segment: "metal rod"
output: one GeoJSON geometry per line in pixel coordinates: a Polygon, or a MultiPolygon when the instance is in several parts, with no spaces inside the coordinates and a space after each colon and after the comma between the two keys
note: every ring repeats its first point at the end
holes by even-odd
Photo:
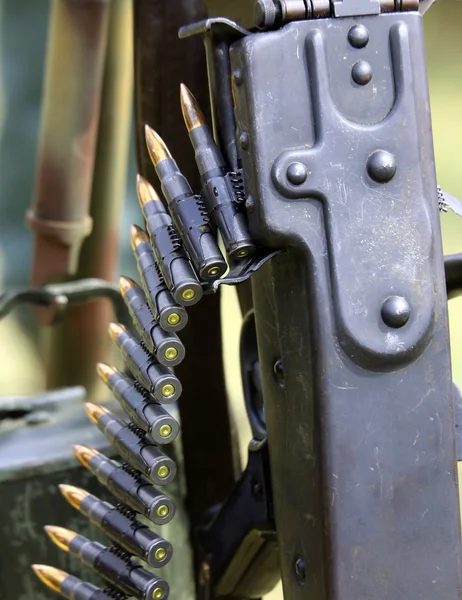
{"type": "Polygon", "coordinates": [[[92,222],[89,213],[105,55],[107,42],[110,3],[106,0],[53,0],[51,9],[45,85],[34,200],[32,209],[27,213],[28,224],[36,233],[35,252],[31,279],[34,285],[40,285],[76,273],[82,240],[91,232],[92,222]]]}
{"type": "MultiPolygon", "coordinates": [[[[105,68],[94,178],[92,190],[91,213],[94,223],[93,232],[83,245],[77,273],[78,278],[96,277],[108,280],[114,279],[117,258],[118,240],[118,229],[125,190],[132,102],[133,67],[132,16],[132,0],[118,0],[111,3],[108,47],[105,68]]],[[[110,342],[107,332],[107,326],[113,313],[109,301],[99,300],[89,305],[74,307],[65,314],[62,324],[52,331],[48,379],[49,388],[77,383],[86,386],[89,397],[94,398],[105,391],[95,371],[96,362],[105,359],[110,342]]]]}

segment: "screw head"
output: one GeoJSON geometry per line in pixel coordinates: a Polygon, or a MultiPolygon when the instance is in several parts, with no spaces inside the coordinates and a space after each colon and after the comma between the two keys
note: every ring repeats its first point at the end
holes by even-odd
{"type": "Polygon", "coordinates": [[[295,162],[290,164],[287,170],[287,180],[294,185],[301,185],[306,181],[308,174],[306,167],[300,162],[295,162]]]}
{"type": "Polygon", "coordinates": [[[397,328],[403,327],[408,321],[410,317],[410,306],[407,300],[401,296],[391,296],[384,301],[381,308],[381,316],[385,324],[390,327],[397,328]]]}
{"type": "Polygon", "coordinates": [[[391,180],[395,175],[397,168],[397,164],[395,156],[390,152],[382,150],[377,150],[370,155],[367,161],[367,172],[372,179],[378,183],[385,183],[391,180]]]}
{"type": "Polygon", "coordinates": [[[364,61],[358,61],[352,68],[352,77],[356,84],[361,85],[361,86],[366,85],[371,81],[373,74],[372,67],[368,62],[364,61]]]}
{"type": "Polygon", "coordinates": [[[164,355],[167,360],[174,360],[178,355],[178,351],[176,348],[172,347],[169,347],[165,350],[164,355]]]}
{"type": "Polygon", "coordinates": [[[170,436],[172,432],[172,427],[166,423],[159,428],[159,433],[161,437],[165,437],[165,438],[170,436]]]}
{"type": "Polygon", "coordinates": [[[305,584],[306,578],[306,569],[304,560],[302,556],[298,556],[295,561],[294,567],[295,573],[299,583],[303,585],[305,584]]]}
{"type": "Polygon", "coordinates": [[[351,45],[356,48],[364,48],[368,44],[369,40],[369,33],[367,29],[364,25],[354,25],[350,30],[348,34],[348,40],[351,45]]]}
{"type": "Polygon", "coordinates": [[[160,466],[157,472],[158,477],[162,479],[165,479],[170,474],[170,470],[168,466],[164,465],[160,466]]]}
{"type": "Polygon", "coordinates": [[[157,515],[161,518],[165,518],[169,513],[169,507],[166,505],[160,505],[157,510],[157,515]]]}
{"type": "Polygon", "coordinates": [[[161,392],[164,397],[168,397],[172,396],[175,392],[175,387],[171,384],[167,384],[162,387],[161,392]]]}
{"type": "Polygon", "coordinates": [[[167,318],[167,322],[171,325],[175,325],[179,323],[181,319],[179,315],[176,313],[171,313],[167,318]]]}
{"type": "Polygon", "coordinates": [[[194,298],[196,294],[196,293],[193,289],[189,289],[189,288],[182,292],[182,295],[183,299],[188,300],[190,300],[194,298]]]}
{"type": "Polygon", "coordinates": [[[249,137],[247,132],[244,131],[240,134],[239,141],[241,148],[245,150],[248,149],[249,145],[249,137]]]}
{"type": "Polygon", "coordinates": [[[167,555],[167,552],[165,548],[161,547],[155,551],[155,558],[159,561],[161,561],[165,559],[167,555]]]}

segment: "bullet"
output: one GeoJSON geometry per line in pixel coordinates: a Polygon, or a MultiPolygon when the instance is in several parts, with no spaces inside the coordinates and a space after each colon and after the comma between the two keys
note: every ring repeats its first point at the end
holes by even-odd
{"type": "Polygon", "coordinates": [[[153,315],[155,319],[165,331],[178,332],[186,326],[188,319],[185,308],[176,303],[166,285],[164,281],[148,236],[143,230],[135,225],[132,225],[130,237],[136,260],[142,286],[153,315]]]}
{"type": "Polygon", "coordinates": [[[171,443],[177,436],[179,432],[179,424],[140,384],[114,368],[99,362],[96,369],[117,400],[133,422],[151,436],[157,445],[171,443]]]}
{"type": "MultiPolygon", "coordinates": [[[[103,590],[89,583],[84,582],[77,578],[65,572],[50,566],[35,564],[32,568],[41,581],[49,588],[59,593],[68,600],[114,600],[115,596],[115,590],[109,589],[103,590]]],[[[119,595],[120,600],[124,599],[119,595]]]]}
{"type": "Polygon", "coordinates": [[[137,187],[140,204],[157,263],[165,283],[177,303],[183,306],[189,306],[199,302],[203,294],[202,288],[197,277],[187,254],[184,249],[172,220],[158,196],[148,182],[139,178],[137,187]],[[145,191],[149,189],[149,197],[145,191]]]}
{"type": "Polygon", "coordinates": [[[100,576],[126,594],[141,600],[151,600],[155,598],[159,600],[166,600],[169,592],[168,584],[162,579],[154,575],[130,559],[127,554],[117,547],[108,548],[97,542],[92,541],[72,531],[52,526],[47,526],[46,531],[52,541],[62,549],[78,559],[100,576]]]}
{"type": "MultiPolygon", "coordinates": [[[[160,181],[173,223],[181,238],[195,269],[201,280],[212,281],[223,275],[227,269],[227,265],[220,250],[214,233],[210,225],[210,217],[201,196],[194,194],[187,180],[181,172],[176,162],[171,156],[163,140],[152,130],[148,128],[156,147],[163,150],[155,154],[165,157],[154,163],[155,169],[160,181]]],[[[141,188],[139,195],[142,206],[147,210],[146,203],[156,200],[146,192],[147,184],[139,175],[139,184],[141,188]]]]}
{"type": "Polygon", "coordinates": [[[220,150],[215,141],[195,98],[186,86],[182,85],[180,97],[183,115],[190,139],[195,152],[195,157],[202,183],[204,200],[215,227],[220,231],[227,254],[233,260],[241,260],[255,253],[255,246],[251,238],[244,209],[245,195],[242,177],[240,173],[228,173],[228,168],[220,150]]]}
{"type": "Polygon", "coordinates": [[[206,120],[195,98],[187,87],[183,83],[180,86],[180,98],[183,117],[189,134],[192,129],[206,125],[206,120]]]}
{"type": "Polygon", "coordinates": [[[162,525],[169,522],[173,518],[175,511],[175,505],[169,497],[155,489],[152,484],[137,471],[128,465],[123,465],[94,450],[81,445],[73,447],[75,455],[82,464],[110,491],[122,502],[149,519],[157,525],[162,525]]]}
{"type": "Polygon", "coordinates": [[[131,554],[139,557],[155,568],[159,568],[166,565],[171,559],[173,552],[172,545],[154,532],[136,518],[136,514],[126,507],[115,507],[109,503],[101,500],[82,489],[62,484],[59,487],[65,499],[115,542],[131,554]]]}
{"type": "Polygon", "coordinates": [[[146,296],[141,288],[131,279],[127,277],[121,277],[119,281],[122,296],[131,316],[134,325],[138,333],[149,352],[155,357],[158,362],[168,367],[173,367],[178,365],[184,358],[185,354],[185,350],[184,346],[176,334],[164,331],[160,325],[155,319],[149,307],[146,296]]]}
{"type": "Polygon", "coordinates": [[[146,124],[145,127],[145,136],[147,147],[152,162],[155,168],[159,162],[167,158],[172,158],[170,153],[160,137],[153,129],[146,124]]]}
{"type": "Polygon", "coordinates": [[[155,362],[145,350],[136,338],[123,326],[119,324],[111,323],[109,326],[109,333],[122,355],[126,364],[136,379],[161,403],[170,403],[176,401],[181,396],[182,387],[180,382],[165,366],[155,362]]]}
{"type": "Polygon", "coordinates": [[[151,440],[145,436],[144,432],[132,424],[125,424],[103,407],[92,403],[85,403],[85,410],[90,418],[122,457],[134,468],[150,479],[155,485],[165,485],[173,481],[177,471],[176,463],[161,451],[151,440]]]}

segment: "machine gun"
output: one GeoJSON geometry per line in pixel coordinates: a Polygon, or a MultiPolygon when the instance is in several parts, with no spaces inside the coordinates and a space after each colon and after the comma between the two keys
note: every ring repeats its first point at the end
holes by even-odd
{"type": "MultiPolygon", "coordinates": [[[[435,179],[419,1],[305,0],[211,2],[210,18],[181,28],[180,37],[203,35],[207,53],[214,134],[190,90],[181,87],[183,115],[195,153],[201,187],[195,194],[159,134],[146,127],[146,146],[165,198],[164,206],[142,166],[137,189],[146,227],[131,230],[141,286],[123,278],[120,290],[131,316],[133,332],[115,323],[109,330],[125,361],[127,374],[102,364],[98,371],[130,418],[128,424],[98,405],[87,404],[87,413],[115,447],[125,465],[83,445],[74,448],[78,458],[123,504],[117,508],[77,488],[62,488],[64,496],[116,543],[109,549],[69,530],[48,527],[50,538],[109,582],[105,591],[42,564],[34,567],[48,586],[75,600],[133,597],[163,599],[168,597],[168,584],[131,560],[134,555],[156,568],[171,559],[171,546],[144,529],[135,512],[161,526],[174,516],[172,499],[155,488],[171,481],[177,468],[163,449],[179,430],[164,406],[178,398],[183,384],[168,366],[179,363],[185,352],[179,340],[190,308],[225,284],[246,286],[251,280],[253,305],[243,321],[241,360],[247,409],[253,432],[248,464],[233,490],[201,516],[193,516],[199,597],[258,598],[272,589],[281,574],[285,599],[312,597],[332,600],[458,597],[461,591],[460,546],[453,398],[460,399],[451,378],[446,299],[462,293],[461,256],[443,260],[438,211],[460,204],[438,190],[435,179]]],[[[188,436],[183,438],[186,461],[195,454],[188,436]]]]}

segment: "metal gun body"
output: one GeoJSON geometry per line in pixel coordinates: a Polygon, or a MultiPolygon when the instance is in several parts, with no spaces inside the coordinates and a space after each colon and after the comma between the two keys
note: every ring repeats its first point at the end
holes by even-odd
{"type": "Polygon", "coordinates": [[[248,199],[247,203],[251,234],[261,245],[286,249],[255,274],[252,280],[275,509],[285,599],[370,600],[457,598],[461,592],[461,552],[447,308],[421,19],[417,12],[321,19],[291,23],[276,31],[248,35],[231,45],[231,69],[240,76],[234,88],[237,135],[247,134],[248,150],[240,151],[248,199]],[[359,26],[367,30],[367,42],[360,47],[352,43],[352,28],[359,26]],[[274,364],[281,359],[283,376],[275,377],[274,364]]]}

